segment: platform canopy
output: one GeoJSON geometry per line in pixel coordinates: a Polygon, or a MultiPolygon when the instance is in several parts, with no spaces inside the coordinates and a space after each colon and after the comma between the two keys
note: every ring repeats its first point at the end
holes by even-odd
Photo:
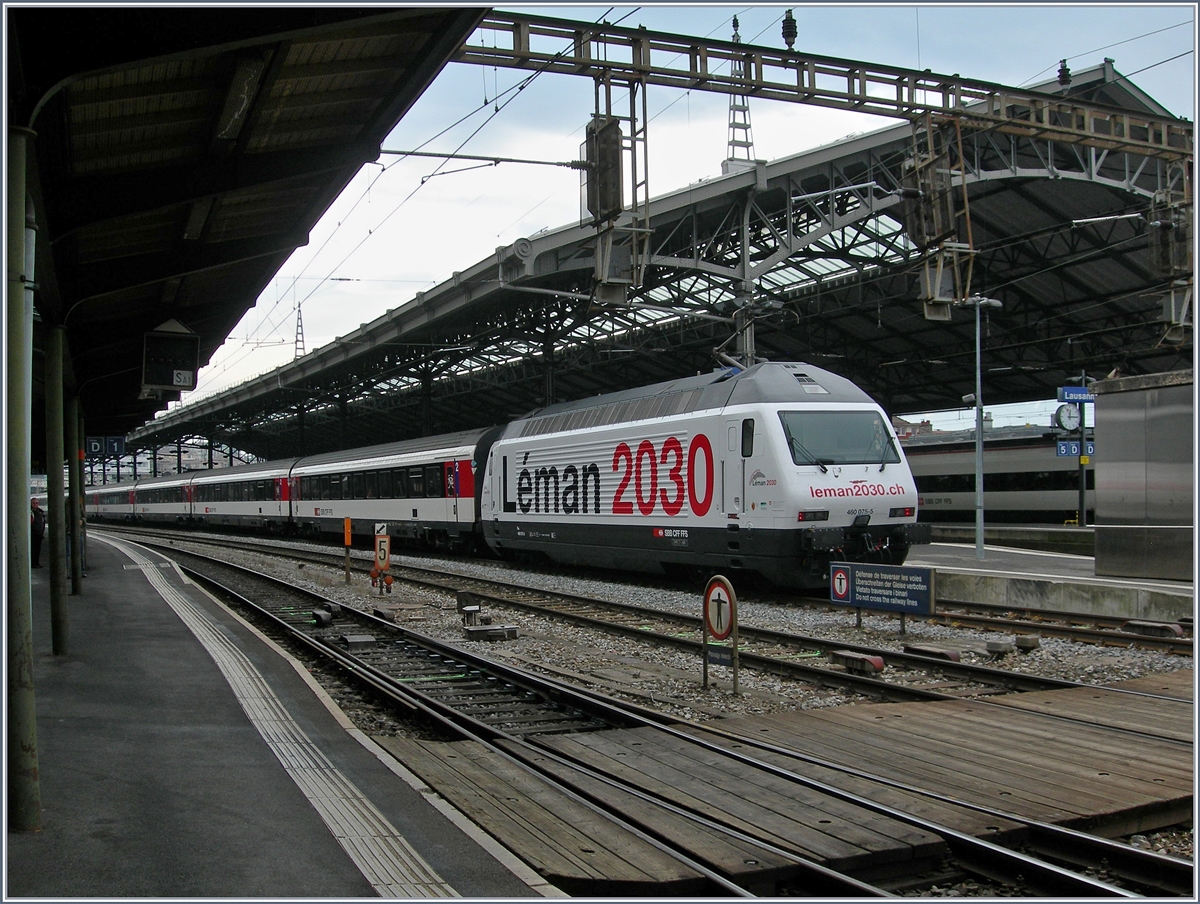
{"type": "MultiPolygon", "coordinates": [[[[199,365],[205,365],[296,247],[307,244],[309,231],[362,165],[377,158],[381,143],[472,31],[485,10],[460,7],[310,6],[7,6],[8,127],[31,130],[28,188],[36,224],[35,348],[42,348],[44,329],[66,326],[66,393],[78,394],[88,433],[124,436],[179,396],[171,390],[142,390],[145,335],[162,327],[197,337],[199,365]]],[[[34,355],[34,411],[40,416],[41,355],[34,355]]],[[[34,417],[35,461],[44,432],[34,417]]]]}

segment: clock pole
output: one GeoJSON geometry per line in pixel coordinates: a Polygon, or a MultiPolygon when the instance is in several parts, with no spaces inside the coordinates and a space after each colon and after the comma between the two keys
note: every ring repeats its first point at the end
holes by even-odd
{"type": "MultiPolygon", "coordinates": [[[[1088,461],[1086,441],[1086,410],[1085,403],[1081,401],[1078,405],[1079,411],[1080,452],[1079,459],[1079,504],[1078,527],[1086,527],[1086,465],[1088,461]]],[[[1080,384],[1086,388],[1086,374],[1080,384]]]]}

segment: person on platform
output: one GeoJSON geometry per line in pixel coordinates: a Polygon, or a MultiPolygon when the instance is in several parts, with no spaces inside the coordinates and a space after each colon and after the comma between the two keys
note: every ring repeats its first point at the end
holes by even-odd
{"type": "Polygon", "coordinates": [[[40,552],[46,525],[45,511],[40,506],[35,497],[31,502],[31,551],[32,567],[40,568],[40,552]]]}

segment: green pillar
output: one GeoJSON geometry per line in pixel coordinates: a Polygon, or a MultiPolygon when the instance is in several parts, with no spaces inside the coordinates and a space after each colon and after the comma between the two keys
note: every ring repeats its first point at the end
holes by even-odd
{"type": "Polygon", "coordinates": [[[47,331],[45,357],[45,396],[48,532],[48,554],[52,643],[54,656],[65,656],[68,651],[68,618],[66,604],[66,529],[70,520],[65,504],[65,490],[63,476],[64,452],[63,360],[65,352],[65,327],[55,326],[47,331]]]}
{"type": "Polygon", "coordinates": [[[40,791],[33,670],[30,559],[30,454],[32,387],[33,241],[27,234],[26,156],[28,143],[35,133],[22,128],[10,128],[7,165],[7,291],[6,295],[7,357],[6,418],[7,470],[6,475],[7,555],[6,589],[8,709],[7,730],[7,756],[8,830],[24,832],[41,830],[40,791]]]}
{"type": "Polygon", "coordinates": [[[70,553],[69,569],[71,582],[71,595],[82,594],[82,541],[83,495],[82,450],[78,398],[72,397],[67,399],[65,408],[66,428],[66,450],[68,463],[69,495],[67,509],[69,516],[68,533],[70,553]]]}

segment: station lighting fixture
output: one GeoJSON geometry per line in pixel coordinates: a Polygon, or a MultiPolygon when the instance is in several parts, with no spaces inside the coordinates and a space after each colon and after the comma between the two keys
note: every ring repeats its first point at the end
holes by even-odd
{"type": "Polygon", "coordinates": [[[972,295],[957,303],[961,306],[968,306],[974,308],[975,332],[975,393],[962,397],[965,403],[975,405],[975,461],[976,559],[985,559],[984,540],[983,465],[983,409],[981,383],[981,308],[1002,308],[1003,304],[999,300],[976,295],[972,295]]]}

